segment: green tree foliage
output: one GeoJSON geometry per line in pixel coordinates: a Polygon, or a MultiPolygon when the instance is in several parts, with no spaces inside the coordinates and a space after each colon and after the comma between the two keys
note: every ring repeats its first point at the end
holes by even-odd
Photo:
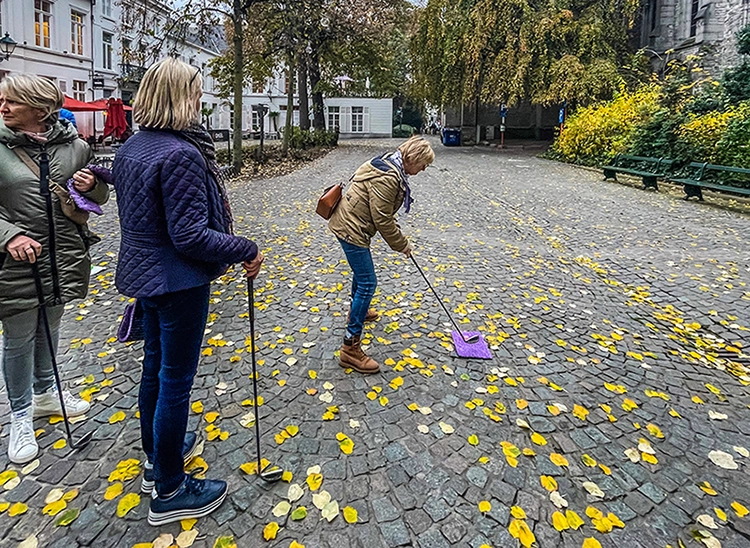
{"type": "Polygon", "coordinates": [[[629,61],[628,32],[632,27],[638,4],[637,0],[430,0],[419,14],[411,47],[413,61],[414,93],[435,104],[458,104],[478,97],[483,101],[513,103],[525,97],[543,105],[566,100],[577,104],[610,97],[624,81],[618,68],[629,61]]]}

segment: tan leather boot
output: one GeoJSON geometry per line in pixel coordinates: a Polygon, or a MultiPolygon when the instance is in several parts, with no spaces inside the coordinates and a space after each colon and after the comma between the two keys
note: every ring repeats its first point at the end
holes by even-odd
{"type": "MultiPolygon", "coordinates": [[[[378,312],[374,309],[370,308],[367,312],[365,319],[365,322],[372,322],[378,320],[380,316],[378,312]]],[[[350,310],[347,314],[347,324],[348,324],[350,317],[350,310]]]]}
{"type": "Polygon", "coordinates": [[[360,337],[358,336],[348,340],[345,339],[340,351],[339,364],[345,368],[351,368],[363,374],[370,374],[379,372],[379,366],[377,362],[371,358],[367,356],[361,348],[360,337]]]}

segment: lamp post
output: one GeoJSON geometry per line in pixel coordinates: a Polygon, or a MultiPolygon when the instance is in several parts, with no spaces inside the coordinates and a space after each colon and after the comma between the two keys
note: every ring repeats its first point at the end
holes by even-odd
{"type": "Polygon", "coordinates": [[[0,38],[0,62],[8,60],[13,53],[17,45],[17,43],[10,36],[6,31],[4,38],[0,38]]]}

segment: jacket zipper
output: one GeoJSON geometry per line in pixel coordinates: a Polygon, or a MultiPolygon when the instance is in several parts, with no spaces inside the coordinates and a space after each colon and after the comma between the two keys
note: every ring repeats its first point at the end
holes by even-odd
{"type": "Polygon", "coordinates": [[[46,150],[46,146],[42,145],[40,157],[40,194],[45,198],[45,202],[47,213],[49,246],[49,254],[53,286],[54,304],[58,305],[62,304],[58,267],[56,257],[56,233],[54,219],[53,203],[49,186],[49,157],[46,150]]]}

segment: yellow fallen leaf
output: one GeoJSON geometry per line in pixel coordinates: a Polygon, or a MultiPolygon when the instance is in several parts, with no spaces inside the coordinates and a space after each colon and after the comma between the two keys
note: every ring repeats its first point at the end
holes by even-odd
{"type": "Polygon", "coordinates": [[[577,404],[575,404],[572,412],[575,417],[583,421],[585,421],[588,415],[589,415],[589,410],[584,407],[577,404]]]}
{"type": "Polygon", "coordinates": [[[215,411],[212,411],[205,414],[204,418],[208,423],[212,423],[219,417],[219,413],[215,411]]]}
{"type": "Polygon", "coordinates": [[[67,446],[67,441],[64,439],[60,439],[54,443],[52,447],[57,450],[61,449],[67,446]]]}
{"type": "Polygon", "coordinates": [[[108,420],[109,424],[114,424],[123,421],[126,417],[124,411],[118,411],[111,415],[108,420]]]}
{"type": "Polygon", "coordinates": [[[491,511],[491,504],[489,501],[483,500],[478,503],[478,508],[481,513],[486,513],[491,511]]]}
{"type": "Polygon", "coordinates": [[[477,446],[479,442],[477,435],[473,434],[468,437],[468,443],[473,446],[477,446]]]}
{"type": "Polygon", "coordinates": [[[279,524],[276,522],[270,522],[264,527],[263,532],[263,536],[266,541],[273,540],[275,539],[279,530],[279,524]]]}
{"type": "Polygon", "coordinates": [[[289,548],[305,548],[305,545],[301,544],[294,540],[290,543],[289,548]]]}
{"type": "Polygon", "coordinates": [[[527,408],[528,406],[528,401],[524,399],[516,399],[515,402],[518,410],[523,410],[527,408]]]}
{"type": "Polygon", "coordinates": [[[556,465],[560,467],[567,467],[569,464],[568,460],[562,455],[557,453],[551,453],[549,457],[551,462],[556,465]]]}
{"type": "Polygon", "coordinates": [[[654,465],[658,464],[658,460],[657,457],[649,453],[642,453],[641,457],[644,461],[654,465]]]}
{"type": "Polygon", "coordinates": [[[734,510],[738,517],[742,518],[746,516],[750,511],[750,510],[740,503],[736,501],[731,503],[731,508],[734,510]]]}
{"type": "Polygon", "coordinates": [[[600,543],[597,539],[592,537],[589,537],[585,539],[583,543],[582,548],[602,548],[601,544],[600,543]]]}
{"type": "Polygon", "coordinates": [[[577,513],[571,510],[566,510],[566,519],[570,528],[574,530],[578,530],[584,523],[584,522],[577,513]]]}
{"type": "Polygon", "coordinates": [[[67,502],[61,499],[60,500],[50,503],[44,506],[42,513],[46,515],[54,516],[67,507],[67,502]]]}
{"type": "Polygon", "coordinates": [[[285,431],[292,437],[296,436],[296,435],[299,431],[299,427],[298,427],[294,425],[290,425],[285,428],[285,431]]]}
{"type": "Polygon", "coordinates": [[[541,485],[548,491],[552,492],[558,490],[558,485],[555,479],[550,476],[542,475],[540,478],[541,485]]]}
{"type": "Polygon", "coordinates": [[[692,402],[699,405],[703,405],[705,403],[701,398],[697,396],[693,396],[691,399],[692,402]]]}
{"type": "Polygon", "coordinates": [[[123,484],[120,482],[116,482],[108,487],[105,491],[104,496],[104,500],[112,500],[118,497],[123,491],[123,484]]]}
{"type": "Polygon", "coordinates": [[[727,520],[727,514],[722,509],[718,508],[714,508],[714,511],[717,517],[721,520],[726,522],[727,520]]]}
{"type": "Polygon", "coordinates": [[[315,491],[320,488],[321,484],[322,484],[323,478],[322,474],[316,473],[318,474],[310,474],[307,478],[306,482],[310,488],[311,491],[315,491]]]}
{"type": "Polygon", "coordinates": [[[521,507],[517,506],[512,506],[511,509],[511,515],[515,518],[521,520],[526,519],[527,517],[525,512],[521,507]]]}
{"type": "Polygon", "coordinates": [[[602,471],[603,473],[607,475],[611,475],[611,469],[607,466],[603,464],[599,463],[599,467],[602,471]]]}
{"type": "Polygon", "coordinates": [[[613,525],[611,521],[606,517],[599,518],[592,518],[592,524],[596,530],[602,533],[608,533],[612,531],[613,525]]]}
{"type": "Polygon", "coordinates": [[[623,401],[622,407],[625,411],[630,412],[635,409],[638,408],[638,405],[634,400],[627,398],[623,401]]]}
{"type": "Polygon", "coordinates": [[[619,517],[618,517],[613,513],[609,512],[607,516],[607,519],[611,522],[613,526],[620,528],[624,528],[625,526],[624,522],[621,521],[619,517]]]}
{"type": "Polygon", "coordinates": [[[711,485],[709,482],[704,482],[697,484],[699,488],[709,495],[713,496],[717,496],[718,493],[716,491],[711,485]]]}
{"type": "Polygon", "coordinates": [[[350,506],[346,506],[342,510],[345,521],[350,524],[356,523],[358,519],[358,513],[356,509],[350,506]]]}
{"type": "Polygon", "coordinates": [[[24,514],[28,510],[28,506],[25,504],[20,502],[16,502],[9,508],[8,513],[9,517],[14,517],[18,515],[24,514]]]}
{"type": "Polygon", "coordinates": [[[121,518],[125,516],[128,512],[134,508],[139,505],[141,499],[139,495],[135,493],[129,493],[120,500],[118,504],[116,513],[117,517],[121,518]]]}
{"type": "Polygon", "coordinates": [[[583,454],[585,455],[582,455],[581,460],[585,466],[590,467],[596,467],[598,462],[587,454],[583,454]]]}
{"type": "Polygon", "coordinates": [[[536,541],[535,537],[525,521],[519,519],[511,520],[508,530],[512,537],[517,538],[524,548],[530,548],[536,541]]]}
{"type": "Polygon", "coordinates": [[[547,444],[547,442],[546,438],[542,435],[536,432],[534,432],[531,436],[531,441],[535,444],[541,446],[543,446],[547,444]]]}
{"type": "Polygon", "coordinates": [[[203,413],[204,407],[202,402],[200,401],[196,401],[191,404],[191,408],[193,412],[199,414],[203,413]]]}
{"type": "Polygon", "coordinates": [[[557,531],[561,532],[570,528],[570,526],[567,520],[561,512],[557,511],[552,514],[552,522],[553,526],[557,531]]]}
{"type": "Polygon", "coordinates": [[[187,531],[192,530],[196,523],[197,523],[197,519],[193,518],[191,519],[184,519],[180,521],[182,531],[187,531]]]}
{"type": "Polygon", "coordinates": [[[647,429],[651,435],[657,438],[662,439],[664,438],[664,435],[659,427],[653,424],[650,423],[647,425],[647,429]]]}

